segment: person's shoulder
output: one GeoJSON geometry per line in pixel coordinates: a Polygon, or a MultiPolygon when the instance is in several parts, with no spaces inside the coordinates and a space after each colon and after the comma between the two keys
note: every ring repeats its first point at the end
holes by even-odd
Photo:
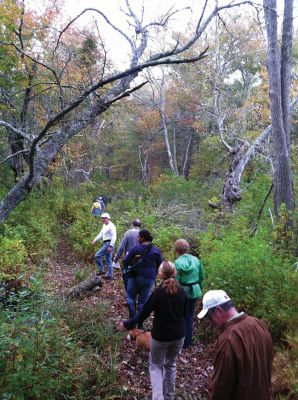
{"type": "Polygon", "coordinates": [[[166,296],[165,290],[161,284],[160,286],[156,287],[152,293],[152,295],[155,295],[153,296],[159,299],[164,298],[162,297],[166,296]]]}
{"type": "Polygon", "coordinates": [[[135,244],[130,250],[130,252],[135,251],[139,251],[143,250],[143,246],[140,244],[135,244]]]}
{"type": "Polygon", "coordinates": [[[269,332],[268,326],[265,321],[262,320],[256,317],[251,316],[247,316],[247,323],[252,326],[256,326],[256,325],[264,329],[264,330],[269,332]]]}
{"type": "Polygon", "coordinates": [[[182,299],[187,299],[187,296],[184,288],[178,283],[177,282],[178,288],[177,296],[178,296],[182,299]]]}
{"type": "Polygon", "coordinates": [[[193,255],[190,255],[191,257],[196,263],[201,264],[201,262],[199,258],[193,255]]]}
{"type": "Polygon", "coordinates": [[[157,253],[161,253],[161,251],[155,244],[151,244],[151,250],[157,253]]]}

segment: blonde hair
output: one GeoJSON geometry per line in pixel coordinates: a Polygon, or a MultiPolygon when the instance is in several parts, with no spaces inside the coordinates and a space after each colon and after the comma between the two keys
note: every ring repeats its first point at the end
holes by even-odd
{"type": "Polygon", "coordinates": [[[162,286],[165,290],[166,294],[171,295],[175,295],[178,291],[178,284],[175,278],[176,275],[176,271],[175,267],[173,263],[169,261],[163,261],[160,266],[158,272],[160,276],[163,280],[162,286]]]}
{"type": "Polygon", "coordinates": [[[181,255],[189,252],[190,246],[188,242],[184,239],[180,239],[175,242],[174,247],[177,254],[181,255]]]}

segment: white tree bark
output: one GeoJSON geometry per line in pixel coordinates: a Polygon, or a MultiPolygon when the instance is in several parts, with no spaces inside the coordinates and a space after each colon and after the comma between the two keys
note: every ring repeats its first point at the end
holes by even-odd
{"type": "Polygon", "coordinates": [[[177,164],[176,160],[173,159],[173,154],[171,149],[169,137],[167,120],[166,111],[166,107],[165,86],[165,73],[163,69],[162,71],[162,75],[159,90],[159,106],[158,106],[162,123],[164,138],[168,157],[169,163],[170,168],[174,175],[178,176],[179,174],[177,168],[177,164]]]}

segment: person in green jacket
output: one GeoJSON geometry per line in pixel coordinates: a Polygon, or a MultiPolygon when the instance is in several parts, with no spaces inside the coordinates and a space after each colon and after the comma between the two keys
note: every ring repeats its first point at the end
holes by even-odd
{"type": "Polygon", "coordinates": [[[175,251],[178,257],[174,262],[177,273],[176,278],[185,291],[188,299],[188,305],[185,320],[186,334],[183,348],[186,348],[192,345],[193,319],[197,300],[202,296],[202,283],[204,279],[204,271],[200,260],[196,257],[189,254],[188,255],[190,247],[188,242],[184,239],[178,239],[174,245],[175,251]]]}

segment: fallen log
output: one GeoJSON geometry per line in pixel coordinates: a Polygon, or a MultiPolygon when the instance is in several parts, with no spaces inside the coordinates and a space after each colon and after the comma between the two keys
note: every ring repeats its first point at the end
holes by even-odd
{"type": "Polygon", "coordinates": [[[85,279],[85,280],[74,286],[68,289],[64,292],[64,297],[67,299],[75,299],[81,297],[96,287],[100,287],[102,286],[102,282],[101,277],[95,274],[91,274],[90,276],[85,279]]]}

